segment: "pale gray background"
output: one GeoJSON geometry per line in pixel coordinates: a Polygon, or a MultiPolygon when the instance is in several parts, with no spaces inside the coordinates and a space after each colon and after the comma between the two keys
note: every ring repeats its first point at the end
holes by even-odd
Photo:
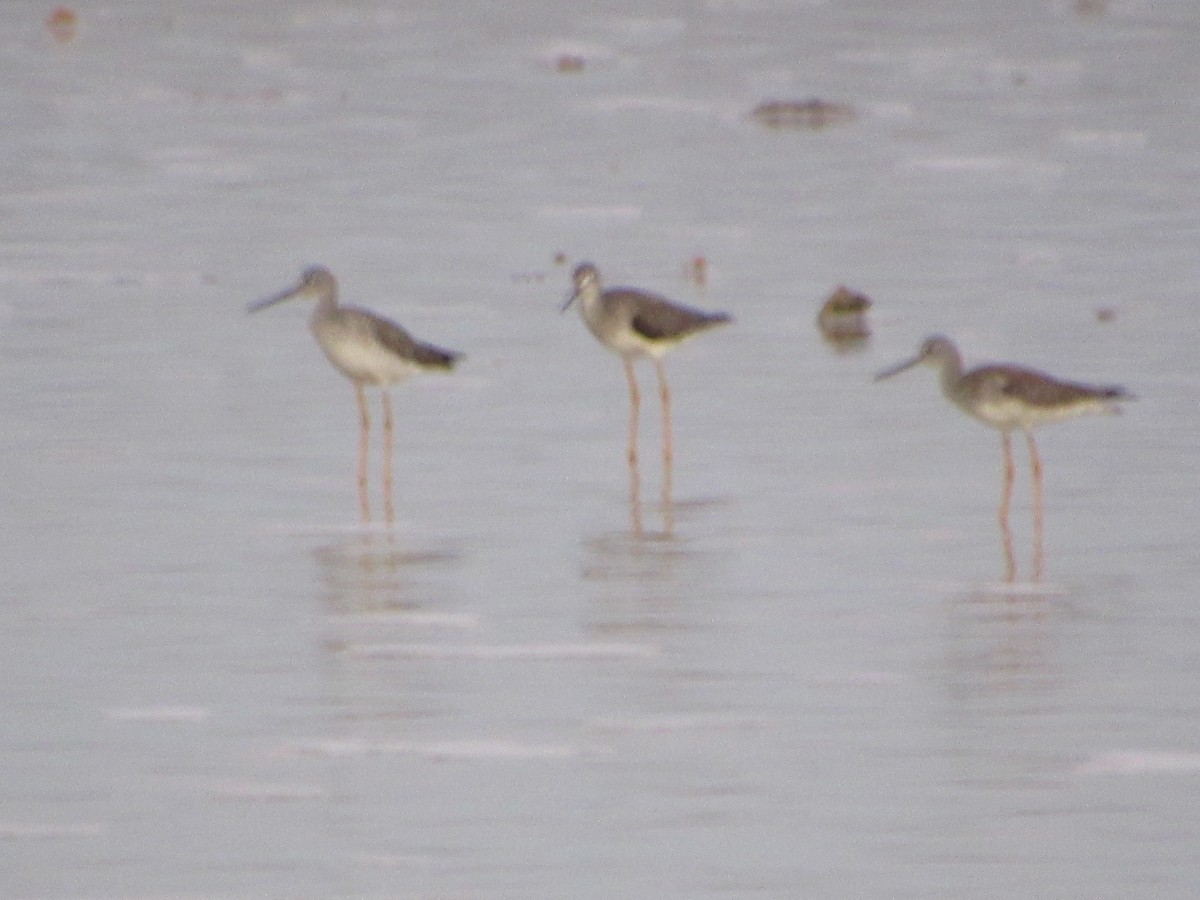
{"type": "MultiPolygon", "coordinates": [[[[80,39],[58,47],[43,26],[50,3],[0,7],[3,144],[0,191],[0,485],[0,894],[7,898],[1088,898],[1192,898],[1200,881],[1200,630],[1196,447],[1200,13],[1192,0],[1066,2],[607,2],[203,3],[154,1],[81,4],[80,39]],[[954,335],[970,361],[1010,358],[1079,379],[1124,383],[1141,398],[1122,416],[1046,428],[1047,578],[1006,588],[995,513],[1000,485],[999,437],[948,407],[927,371],[877,386],[870,378],[935,330],[954,335]],[[556,255],[737,318],[669,358],[676,400],[676,539],[633,541],[623,452],[627,395],[619,366],[560,305],[570,279],[556,255]],[[398,388],[397,526],[391,534],[356,526],[354,394],[313,345],[299,305],[247,317],[243,305],[290,282],[310,262],[332,267],[346,295],[469,357],[458,373],[398,388]],[[874,342],[859,355],[835,355],[812,327],[819,302],[842,281],[874,298],[874,342]],[[823,132],[768,131],[747,118],[760,100],[816,97],[855,106],[858,120],[823,132]],[[711,264],[706,292],[683,278],[695,255],[711,264]],[[558,53],[582,55],[583,73],[554,72],[558,53]]],[[[656,407],[647,389],[645,520],[659,528],[656,407]]],[[[1023,579],[1030,564],[1027,468],[1022,446],[1013,523],[1023,579]]]]}

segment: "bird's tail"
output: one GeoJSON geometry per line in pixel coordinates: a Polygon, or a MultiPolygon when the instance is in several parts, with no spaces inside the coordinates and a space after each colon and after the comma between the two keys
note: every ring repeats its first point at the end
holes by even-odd
{"type": "Polygon", "coordinates": [[[433,368],[452,369],[457,362],[463,358],[463,354],[438,347],[430,344],[418,343],[415,348],[414,358],[420,365],[433,368]]]}

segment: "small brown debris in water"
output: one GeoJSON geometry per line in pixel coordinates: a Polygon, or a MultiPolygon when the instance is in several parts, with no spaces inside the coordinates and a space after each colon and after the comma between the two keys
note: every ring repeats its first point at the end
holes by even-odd
{"type": "Polygon", "coordinates": [[[1111,307],[1101,307],[1096,310],[1096,320],[1101,323],[1107,323],[1113,321],[1116,316],[1116,310],[1111,307]]]}
{"type": "Polygon", "coordinates": [[[557,57],[555,61],[555,70],[560,73],[566,73],[571,74],[583,71],[585,64],[585,60],[582,56],[570,54],[562,54],[557,57]]]}
{"type": "Polygon", "coordinates": [[[65,6],[58,6],[50,13],[45,22],[47,29],[54,40],[61,44],[71,43],[77,38],[79,27],[79,17],[75,11],[65,6]]]}
{"type": "Polygon", "coordinates": [[[767,127],[818,130],[837,124],[842,124],[855,120],[856,111],[849,105],[828,102],[815,98],[802,101],[766,101],[755,108],[751,114],[752,118],[767,127]]]}
{"type": "Polygon", "coordinates": [[[689,263],[686,268],[686,276],[691,282],[700,287],[707,287],[708,275],[708,265],[706,257],[702,255],[696,255],[689,263]]]}
{"type": "Polygon", "coordinates": [[[1074,5],[1074,11],[1079,15],[1083,17],[1098,17],[1107,13],[1108,9],[1108,0],[1075,0],[1074,5]]]}

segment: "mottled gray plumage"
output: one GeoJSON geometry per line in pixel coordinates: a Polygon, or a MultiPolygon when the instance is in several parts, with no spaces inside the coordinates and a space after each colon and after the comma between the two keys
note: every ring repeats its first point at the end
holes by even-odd
{"type": "Polygon", "coordinates": [[[630,292],[636,298],[632,326],[639,334],[650,340],[681,340],[698,332],[730,321],[728,314],[722,312],[710,313],[679,305],[653,295],[630,292]]]}
{"type": "Polygon", "coordinates": [[[941,388],[947,398],[966,413],[1000,430],[1029,429],[1046,422],[1057,421],[1091,413],[1114,413],[1118,411],[1116,401],[1130,398],[1122,388],[1113,386],[1091,386],[1059,379],[1040,371],[1008,364],[992,364],[964,371],[961,355],[951,340],[941,336],[933,336],[924,341],[917,355],[879,374],[875,380],[887,379],[919,364],[930,365],[938,371],[941,388]]]}
{"type": "Polygon", "coordinates": [[[630,418],[628,458],[636,477],[637,455],[637,438],[640,396],[634,371],[634,361],[643,358],[653,359],[656,369],[662,406],[664,477],[664,508],[668,509],[673,455],[670,408],[671,400],[662,357],[672,347],[704,331],[731,321],[730,315],[722,312],[709,313],[673,302],[659,295],[632,288],[603,289],[598,269],[588,262],[576,266],[573,275],[573,292],[562,307],[563,312],[578,300],[581,314],[587,326],[600,342],[621,357],[630,391],[630,418]]]}
{"type": "Polygon", "coordinates": [[[731,322],[731,316],[722,312],[707,312],[674,302],[654,293],[626,287],[603,289],[597,268],[589,263],[582,263],[573,273],[574,291],[564,306],[564,310],[579,299],[583,318],[591,331],[603,344],[624,357],[659,357],[673,346],[711,328],[731,322]]]}
{"type": "Polygon", "coordinates": [[[418,367],[436,369],[452,369],[455,363],[463,357],[461,353],[444,349],[415,339],[401,326],[390,320],[373,314],[366,310],[351,308],[364,317],[369,317],[373,327],[375,337],[381,345],[401,358],[412,360],[418,367]]]}
{"type": "Polygon", "coordinates": [[[1001,396],[1019,399],[1033,407],[1042,408],[1064,408],[1106,399],[1124,399],[1128,396],[1121,387],[1096,387],[1060,380],[1040,371],[1008,365],[990,365],[974,369],[964,375],[963,380],[968,392],[984,397],[1001,396]]]}
{"type": "Polygon", "coordinates": [[[331,364],[353,382],[360,415],[360,436],[358,480],[361,516],[366,522],[370,517],[367,493],[367,464],[370,421],[364,387],[372,384],[381,388],[383,415],[383,477],[386,520],[391,523],[393,517],[391,460],[394,428],[389,385],[402,381],[415,372],[451,369],[461,354],[416,340],[401,325],[365,309],[339,306],[336,278],[324,267],[311,267],[305,271],[296,285],[280,293],[251,304],[249,310],[254,312],[293,298],[316,299],[316,306],[309,320],[310,330],[331,364]]]}
{"type": "Polygon", "coordinates": [[[1004,478],[998,517],[1004,542],[1008,578],[1015,577],[1016,565],[1008,522],[1015,472],[1011,444],[1011,432],[1018,429],[1024,432],[1029,449],[1031,463],[1034,531],[1034,575],[1040,579],[1044,561],[1043,526],[1043,470],[1034,435],[1034,428],[1042,424],[1094,413],[1117,413],[1119,401],[1132,398],[1121,388],[1113,386],[1092,386],[1061,380],[1042,372],[1008,364],[995,364],[964,371],[961,356],[952,341],[939,335],[925,340],[916,356],[880,373],[875,380],[888,378],[919,364],[925,364],[937,369],[943,394],[964,412],[1001,432],[1004,463],[1004,478]]]}
{"type": "Polygon", "coordinates": [[[296,298],[316,299],[317,305],[310,318],[310,329],[330,362],[347,377],[358,383],[384,385],[399,382],[418,370],[451,369],[461,354],[418,341],[396,322],[365,309],[351,306],[339,306],[337,283],[332,273],[323,267],[311,267],[303,273],[298,284],[280,293],[250,305],[250,311],[254,312],[284,301],[296,298]]]}

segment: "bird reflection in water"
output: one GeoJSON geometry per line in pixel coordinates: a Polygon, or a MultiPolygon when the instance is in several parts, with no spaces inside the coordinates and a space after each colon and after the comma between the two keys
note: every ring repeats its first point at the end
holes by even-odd
{"type": "Polygon", "coordinates": [[[311,555],[317,566],[321,594],[330,612],[344,615],[392,613],[412,613],[426,605],[419,592],[420,576],[434,567],[450,564],[459,559],[460,553],[452,544],[442,546],[425,542],[420,546],[403,546],[400,540],[390,530],[356,533],[339,542],[325,543],[313,548],[311,555]]]}
{"type": "Polygon", "coordinates": [[[668,538],[673,536],[675,527],[675,516],[673,494],[673,468],[669,461],[664,465],[661,496],[661,508],[663,519],[663,526],[661,532],[647,532],[642,511],[643,505],[641,494],[641,478],[638,459],[629,458],[629,499],[632,533],[639,538],[668,538]]]}

